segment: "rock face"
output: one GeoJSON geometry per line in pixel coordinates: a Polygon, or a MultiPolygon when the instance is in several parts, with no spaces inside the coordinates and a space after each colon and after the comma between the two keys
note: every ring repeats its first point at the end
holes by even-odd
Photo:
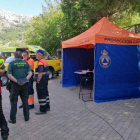
{"type": "Polygon", "coordinates": [[[22,24],[24,24],[32,18],[34,16],[28,15],[24,15],[18,14],[13,12],[0,9],[0,30],[1,30],[5,27],[11,27],[15,25],[22,24]]]}

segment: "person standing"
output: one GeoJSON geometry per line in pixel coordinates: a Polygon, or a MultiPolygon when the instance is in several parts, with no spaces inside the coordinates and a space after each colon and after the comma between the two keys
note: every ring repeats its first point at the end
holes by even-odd
{"type": "MultiPolygon", "coordinates": [[[[25,50],[22,54],[23,58],[23,60],[29,64],[32,72],[33,73],[29,81],[28,88],[28,94],[29,96],[28,101],[29,109],[35,108],[34,107],[34,93],[33,84],[34,78],[33,80],[34,70],[34,60],[33,59],[29,57],[29,53],[26,51],[25,50]]],[[[22,105],[18,107],[20,108],[24,107],[22,106],[22,105]]]]}
{"type": "MultiPolygon", "coordinates": [[[[1,88],[1,81],[0,84],[0,121],[1,135],[3,140],[8,140],[9,133],[9,129],[4,115],[3,112],[2,105],[2,101],[1,88]]],[[[5,68],[4,64],[1,64],[0,67],[0,74],[4,73],[5,72],[5,68]]]]}
{"type": "Polygon", "coordinates": [[[23,105],[23,110],[25,121],[28,121],[29,119],[29,109],[27,99],[28,101],[28,81],[32,75],[32,73],[29,64],[22,60],[22,53],[20,51],[16,51],[14,54],[15,60],[9,64],[7,74],[8,74],[8,78],[12,81],[10,95],[11,106],[10,117],[9,123],[15,124],[16,123],[16,119],[17,107],[18,96],[19,94],[22,101],[23,105]]]}
{"type": "Polygon", "coordinates": [[[50,103],[49,99],[48,86],[49,73],[49,69],[48,64],[45,58],[44,57],[44,51],[42,50],[38,50],[36,56],[38,60],[37,65],[35,71],[35,73],[36,87],[38,99],[40,107],[39,111],[36,112],[37,115],[44,114],[48,112],[46,111],[50,111],[50,103]]]}

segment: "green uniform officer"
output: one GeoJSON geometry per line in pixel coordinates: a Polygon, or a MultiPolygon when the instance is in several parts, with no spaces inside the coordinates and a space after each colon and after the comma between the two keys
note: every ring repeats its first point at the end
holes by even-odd
{"type": "Polygon", "coordinates": [[[10,97],[11,105],[10,118],[9,123],[16,123],[17,104],[18,100],[18,96],[19,94],[23,104],[23,110],[25,121],[28,121],[29,119],[29,109],[27,99],[28,101],[28,82],[24,82],[23,78],[24,79],[28,78],[27,79],[29,80],[32,75],[32,73],[29,64],[24,61],[21,59],[22,55],[23,54],[19,51],[18,51],[14,53],[15,61],[11,62],[8,67],[8,72],[7,70],[8,78],[12,81],[11,88],[10,97]],[[19,84],[19,80],[20,82],[22,79],[23,82],[19,84]]]}

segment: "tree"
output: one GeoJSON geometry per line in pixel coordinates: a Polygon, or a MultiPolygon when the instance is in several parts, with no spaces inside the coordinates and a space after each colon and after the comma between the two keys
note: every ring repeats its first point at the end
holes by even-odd
{"type": "Polygon", "coordinates": [[[31,19],[27,25],[26,30],[25,36],[26,38],[26,43],[30,45],[39,45],[46,49],[50,53],[57,51],[55,50],[61,47],[61,42],[65,40],[69,39],[83,32],[89,28],[99,20],[103,17],[106,17],[113,22],[118,25],[123,27],[128,26],[135,24],[139,24],[140,18],[139,12],[140,10],[140,0],[106,0],[52,0],[45,0],[47,6],[43,6],[43,13],[40,15],[31,19]]]}
{"type": "Polygon", "coordinates": [[[90,27],[99,20],[103,17],[107,17],[110,20],[118,25],[125,26],[131,25],[137,23],[139,20],[139,14],[136,14],[139,12],[140,6],[140,1],[136,0],[112,0],[103,0],[105,1],[99,0],[62,0],[62,2],[61,7],[64,14],[64,17],[66,21],[67,31],[67,35],[66,39],[68,39],[74,36],[79,34],[84,31],[90,27]],[[137,20],[133,20],[136,18],[137,16],[137,20]]]}
{"type": "Polygon", "coordinates": [[[55,7],[51,6],[50,7],[48,11],[44,10],[43,14],[39,16],[35,17],[32,18],[28,23],[26,29],[25,35],[27,44],[32,45],[39,45],[41,46],[49,52],[51,53],[56,51],[55,50],[61,47],[61,28],[63,20],[62,21],[63,15],[63,14],[60,8],[60,6],[55,7]]]}

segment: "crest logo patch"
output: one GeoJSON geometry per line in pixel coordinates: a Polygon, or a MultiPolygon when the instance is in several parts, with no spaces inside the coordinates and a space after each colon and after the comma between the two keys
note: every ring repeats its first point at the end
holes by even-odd
{"type": "Polygon", "coordinates": [[[107,68],[111,65],[111,60],[109,56],[108,57],[108,52],[105,50],[104,49],[101,53],[102,55],[99,59],[99,64],[102,66],[100,67],[107,68]]]}

